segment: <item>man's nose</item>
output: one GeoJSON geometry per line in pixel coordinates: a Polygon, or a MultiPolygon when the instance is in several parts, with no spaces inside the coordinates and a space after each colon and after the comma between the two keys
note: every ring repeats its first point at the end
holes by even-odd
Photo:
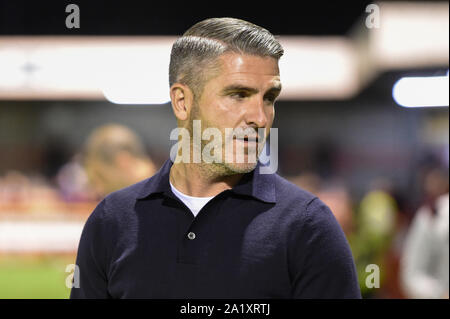
{"type": "Polygon", "coordinates": [[[254,96],[256,97],[251,101],[249,103],[247,107],[246,116],[246,123],[247,125],[259,128],[262,127],[266,127],[268,120],[267,115],[265,111],[264,105],[264,101],[259,97],[254,96]]]}

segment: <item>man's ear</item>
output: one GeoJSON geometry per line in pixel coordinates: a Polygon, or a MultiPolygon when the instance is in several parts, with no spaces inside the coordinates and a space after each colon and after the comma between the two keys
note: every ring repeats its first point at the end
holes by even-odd
{"type": "Polygon", "coordinates": [[[170,89],[170,95],[173,109],[174,113],[178,120],[183,121],[188,120],[190,112],[192,108],[193,102],[193,94],[190,88],[186,85],[179,83],[174,83],[170,89]]]}

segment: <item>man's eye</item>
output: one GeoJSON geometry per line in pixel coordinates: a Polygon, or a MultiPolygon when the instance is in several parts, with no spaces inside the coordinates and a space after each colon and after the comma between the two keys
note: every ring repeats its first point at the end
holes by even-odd
{"type": "Polygon", "coordinates": [[[277,97],[270,95],[272,96],[267,96],[266,95],[265,100],[271,103],[274,103],[276,98],[277,97]]]}
{"type": "Polygon", "coordinates": [[[233,92],[235,93],[231,93],[231,96],[234,98],[242,99],[248,96],[249,95],[245,92],[233,92]]]}

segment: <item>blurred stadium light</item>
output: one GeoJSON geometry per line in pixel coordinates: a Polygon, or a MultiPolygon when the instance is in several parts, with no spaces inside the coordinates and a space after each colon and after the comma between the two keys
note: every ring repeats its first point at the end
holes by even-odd
{"type": "Polygon", "coordinates": [[[381,24],[379,28],[370,29],[369,40],[369,51],[373,62],[379,70],[390,69],[400,69],[426,67],[438,67],[444,65],[448,65],[449,57],[449,6],[448,2],[435,2],[431,1],[415,2],[403,2],[395,1],[393,2],[382,2],[378,3],[380,7],[380,16],[381,24]]]}
{"type": "MultiPolygon", "coordinates": [[[[121,104],[159,104],[169,101],[168,68],[171,46],[176,38],[163,36],[121,37],[55,37],[47,36],[37,37],[0,37],[0,99],[47,99],[106,100],[121,104]]],[[[374,75],[385,70],[443,66],[448,66],[449,42],[449,8],[447,2],[380,2],[380,28],[367,28],[363,20],[354,27],[366,36],[359,38],[355,35],[326,37],[284,36],[278,37],[285,49],[285,55],[280,61],[280,70],[283,81],[283,91],[279,99],[293,100],[316,99],[325,100],[350,98],[358,93],[374,75]]]]}
{"type": "Polygon", "coordinates": [[[393,97],[397,104],[404,107],[436,107],[449,106],[449,73],[447,72],[446,76],[426,77],[406,77],[402,78],[396,82],[393,88],[393,97]]]}

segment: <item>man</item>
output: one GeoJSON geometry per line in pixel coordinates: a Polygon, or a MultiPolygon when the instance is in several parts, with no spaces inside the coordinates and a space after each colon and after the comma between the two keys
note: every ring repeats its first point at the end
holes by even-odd
{"type": "Polygon", "coordinates": [[[109,123],[101,126],[95,129],[89,136],[84,147],[83,153],[83,165],[88,177],[89,183],[97,196],[102,198],[107,194],[138,182],[149,176],[153,175],[156,170],[153,162],[146,152],[143,144],[138,135],[126,126],[113,123],[109,123]]]}
{"type": "Polygon", "coordinates": [[[257,144],[264,144],[274,119],[274,102],[281,89],[278,62],[283,53],[281,45],[267,30],[242,20],[227,18],[214,18],[197,23],[175,42],[172,49],[170,67],[170,91],[173,110],[180,129],[185,129],[194,136],[196,121],[200,121],[202,132],[212,128],[220,132],[223,138],[220,142],[202,139],[200,147],[190,138],[188,157],[181,145],[175,161],[167,160],[161,169],[151,178],[107,196],[92,213],[85,225],[78,250],[79,288],[72,288],[71,298],[361,298],[352,255],[342,230],[328,208],[317,198],[274,174],[261,174],[261,164],[250,160],[257,144]],[[214,155],[210,153],[196,161],[195,157],[202,153],[209,141],[214,145],[214,155]],[[243,129],[248,133],[244,136],[233,135],[226,129],[243,129]],[[243,149],[244,162],[237,160],[239,151],[243,149]],[[232,154],[226,145],[231,141],[232,154]]]}

